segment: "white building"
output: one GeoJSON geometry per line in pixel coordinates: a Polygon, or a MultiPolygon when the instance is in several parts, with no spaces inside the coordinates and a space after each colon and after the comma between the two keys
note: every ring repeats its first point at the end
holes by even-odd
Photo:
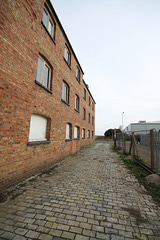
{"type": "Polygon", "coordinates": [[[129,135],[132,134],[133,131],[135,134],[146,134],[150,131],[149,130],[153,129],[157,131],[159,131],[160,129],[160,121],[156,122],[148,122],[144,121],[140,121],[137,123],[132,123],[126,127],[123,131],[124,132],[129,135]]]}

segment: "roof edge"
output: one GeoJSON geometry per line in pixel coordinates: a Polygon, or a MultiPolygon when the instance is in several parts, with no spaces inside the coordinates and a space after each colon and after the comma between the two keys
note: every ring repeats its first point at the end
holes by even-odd
{"type": "Polygon", "coordinates": [[[54,15],[61,30],[70,48],[79,66],[83,74],[84,74],[83,70],[74,51],[70,42],[67,36],[67,34],[66,34],[64,29],[59,19],[53,6],[50,0],[46,0],[46,1],[50,7],[52,11],[53,15],[54,15]]]}

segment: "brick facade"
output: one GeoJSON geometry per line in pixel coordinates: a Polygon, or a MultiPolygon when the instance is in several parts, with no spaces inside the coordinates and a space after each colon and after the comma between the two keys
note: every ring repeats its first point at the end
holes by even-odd
{"type": "Polygon", "coordinates": [[[1,101],[1,145],[0,176],[0,191],[6,187],[19,182],[23,179],[41,171],[46,168],[57,160],[71,154],[75,153],[83,146],[94,142],[95,124],[95,102],[88,88],[83,79],[83,71],[59,20],[49,0],[44,1],[42,0],[1,0],[1,21],[0,25],[1,43],[1,58],[0,79],[1,101]],[[29,138],[31,114],[37,114],[47,118],[47,142],[30,142],[29,138]],[[36,82],[37,77],[38,59],[40,55],[50,67],[51,73],[51,85],[48,90],[36,82]],[[55,34],[52,38],[43,23],[44,5],[55,25],[55,34]],[[69,87],[69,103],[62,102],[62,88],[63,80],[69,87]],[[64,58],[64,51],[66,45],[71,55],[71,64],[69,67],[64,58]],[[66,142],[66,124],[71,123],[71,140],[66,142]],[[77,94],[79,98],[79,113],[75,109],[75,95],[77,94]],[[79,134],[78,139],[74,140],[74,127],[79,126],[79,134]],[[80,84],[76,78],[76,72],[77,66],[80,71],[80,84]],[[83,118],[83,108],[87,109],[85,120],[83,118]],[[82,129],[85,129],[85,138],[82,138],[82,129]],[[86,101],[84,98],[84,88],[86,91],[86,101]],[[90,138],[86,137],[90,129],[90,138]],[[89,107],[89,97],[91,103],[89,107]],[[88,119],[90,113],[90,123],[88,119]]]}

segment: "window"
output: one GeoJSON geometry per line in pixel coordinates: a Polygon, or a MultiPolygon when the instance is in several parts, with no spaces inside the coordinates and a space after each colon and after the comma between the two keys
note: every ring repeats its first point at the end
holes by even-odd
{"type": "Polygon", "coordinates": [[[88,134],[87,137],[90,138],[90,130],[88,130],[88,134]]]}
{"type": "Polygon", "coordinates": [[[92,125],[94,125],[94,117],[92,115],[92,125]]]}
{"type": "Polygon", "coordinates": [[[80,71],[78,67],[76,69],[76,78],[79,83],[80,83],[80,71]]]}
{"type": "Polygon", "coordinates": [[[94,132],[92,130],[92,139],[94,136],[94,132]]]}
{"type": "Polygon", "coordinates": [[[83,108],[83,120],[87,119],[86,118],[86,110],[87,109],[83,108]]]}
{"type": "Polygon", "coordinates": [[[43,17],[43,23],[49,34],[52,38],[53,39],[54,39],[55,33],[55,24],[46,8],[44,8],[43,17]]]}
{"type": "Polygon", "coordinates": [[[90,112],[88,115],[88,123],[90,123],[90,112]]]}
{"type": "Polygon", "coordinates": [[[79,99],[78,95],[75,95],[75,110],[79,112],[79,99]]]}
{"type": "Polygon", "coordinates": [[[46,62],[40,55],[38,58],[37,78],[37,82],[39,83],[47,89],[49,89],[50,91],[51,83],[51,69],[50,67],[46,62]]]}
{"type": "Polygon", "coordinates": [[[85,139],[85,129],[83,127],[82,132],[82,139],[85,139]]]}
{"type": "Polygon", "coordinates": [[[69,88],[68,84],[63,81],[62,90],[62,99],[65,103],[69,104],[69,88]]]}
{"type": "Polygon", "coordinates": [[[94,112],[94,103],[92,101],[92,109],[94,112]]]}
{"type": "Polygon", "coordinates": [[[91,99],[89,95],[89,106],[91,106],[91,99]]]}
{"type": "Polygon", "coordinates": [[[30,142],[35,141],[47,141],[47,118],[44,117],[40,115],[34,114],[32,114],[31,117],[30,125],[29,140],[30,142]]]}
{"type": "Polygon", "coordinates": [[[79,139],[79,128],[80,127],[76,126],[74,128],[74,139],[79,139]]]}
{"type": "Polygon", "coordinates": [[[84,89],[84,97],[83,97],[86,101],[86,89],[84,89]]]}
{"type": "Polygon", "coordinates": [[[66,140],[71,140],[72,138],[72,125],[69,123],[67,123],[66,126],[66,140]]]}
{"type": "Polygon", "coordinates": [[[64,58],[68,65],[69,67],[71,63],[71,55],[69,50],[67,46],[65,46],[64,58]]]}

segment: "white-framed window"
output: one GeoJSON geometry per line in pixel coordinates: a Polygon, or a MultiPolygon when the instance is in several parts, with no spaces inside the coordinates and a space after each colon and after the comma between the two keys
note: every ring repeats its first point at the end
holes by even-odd
{"type": "Polygon", "coordinates": [[[67,46],[65,46],[64,57],[65,60],[70,67],[71,61],[71,55],[69,50],[67,46]]]}
{"type": "Polygon", "coordinates": [[[68,140],[72,139],[72,124],[68,123],[66,125],[66,140],[68,140]]]}
{"type": "Polygon", "coordinates": [[[82,139],[86,138],[85,137],[85,129],[83,127],[82,132],[82,139]]]}
{"type": "Polygon", "coordinates": [[[86,101],[86,89],[84,87],[84,97],[83,97],[86,101]]]}
{"type": "Polygon", "coordinates": [[[87,119],[86,118],[86,110],[87,109],[83,108],[83,120],[87,119]]]}
{"type": "Polygon", "coordinates": [[[80,83],[80,70],[77,66],[76,71],[76,78],[79,83],[80,83]]]}
{"type": "Polygon", "coordinates": [[[75,110],[79,112],[79,96],[77,95],[75,95],[75,110]]]}
{"type": "Polygon", "coordinates": [[[90,130],[88,130],[87,137],[90,138],[90,130]]]}
{"type": "Polygon", "coordinates": [[[43,15],[43,23],[48,32],[53,39],[54,39],[55,33],[55,24],[52,18],[51,17],[51,16],[46,8],[44,8],[43,15]]]}
{"type": "Polygon", "coordinates": [[[62,88],[62,100],[68,104],[69,104],[69,87],[67,83],[63,81],[62,88]]]}
{"type": "Polygon", "coordinates": [[[79,139],[79,128],[80,127],[76,126],[74,128],[74,139],[79,139]]]}
{"type": "Polygon", "coordinates": [[[88,123],[90,123],[90,113],[88,113],[88,123]]]}
{"type": "Polygon", "coordinates": [[[37,78],[37,82],[38,82],[46,88],[50,90],[51,84],[51,69],[49,65],[47,63],[40,55],[38,58],[37,78]]]}
{"type": "Polygon", "coordinates": [[[47,139],[47,118],[44,117],[40,115],[35,114],[31,114],[30,127],[29,138],[29,142],[36,141],[46,141],[47,139]]]}

